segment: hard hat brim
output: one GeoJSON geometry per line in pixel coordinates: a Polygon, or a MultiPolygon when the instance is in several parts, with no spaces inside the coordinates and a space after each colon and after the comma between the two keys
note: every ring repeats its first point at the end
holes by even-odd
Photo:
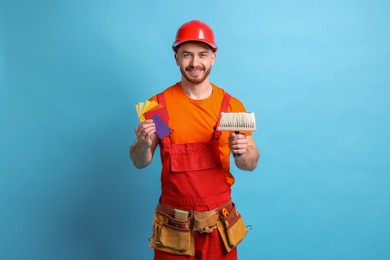
{"type": "Polygon", "coordinates": [[[176,52],[180,46],[181,45],[188,42],[200,42],[205,44],[209,46],[212,51],[215,52],[217,51],[217,46],[215,45],[213,45],[206,41],[204,41],[197,39],[187,39],[182,41],[176,42],[174,42],[172,46],[173,50],[176,52]]]}

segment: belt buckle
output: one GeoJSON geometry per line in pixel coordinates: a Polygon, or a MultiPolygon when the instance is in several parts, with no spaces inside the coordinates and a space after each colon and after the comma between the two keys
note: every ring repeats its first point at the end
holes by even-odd
{"type": "Polygon", "coordinates": [[[206,224],[204,227],[200,227],[200,226],[197,227],[197,231],[200,233],[211,233],[211,231],[210,227],[206,224]]]}

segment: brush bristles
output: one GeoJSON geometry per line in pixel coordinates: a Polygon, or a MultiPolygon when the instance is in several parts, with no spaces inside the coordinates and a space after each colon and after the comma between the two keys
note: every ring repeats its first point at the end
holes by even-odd
{"type": "Polygon", "coordinates": [[[255,116],[253,112],[222,112],[221,114],[221,118],[220,123],[218,127],[218,131],[256,131],[256,127],[255,116]]]}

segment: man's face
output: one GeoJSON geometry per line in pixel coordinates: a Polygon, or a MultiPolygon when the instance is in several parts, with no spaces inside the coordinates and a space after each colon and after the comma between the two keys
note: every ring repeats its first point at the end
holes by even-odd
{"type": "Polygon", "coordinates": [[[216,58],[216,53],[212,51],[208,45],[200,42],[189,42],[181,45],[175,54],[176,63],[180,68],[180,70],[184,78],[189,82],[194,84],[198,84],[204,81],[208,76],[210,72],[216,58]]]}

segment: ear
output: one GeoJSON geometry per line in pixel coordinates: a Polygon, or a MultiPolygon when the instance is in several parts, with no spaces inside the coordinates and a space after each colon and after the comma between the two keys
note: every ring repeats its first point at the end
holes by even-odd
{"type": "Polygon", "coordinates": [[[216,52],[213,52],[211,58],[212,62],[211,60],[211,65],[213,66],[217,57],[216,52]]]}
{"type": "Polygon", "coordinates": [[[179,57],[176,51],[174,54],[174,58],[176,62],[176,65],[179,66],[179,57]]]}

